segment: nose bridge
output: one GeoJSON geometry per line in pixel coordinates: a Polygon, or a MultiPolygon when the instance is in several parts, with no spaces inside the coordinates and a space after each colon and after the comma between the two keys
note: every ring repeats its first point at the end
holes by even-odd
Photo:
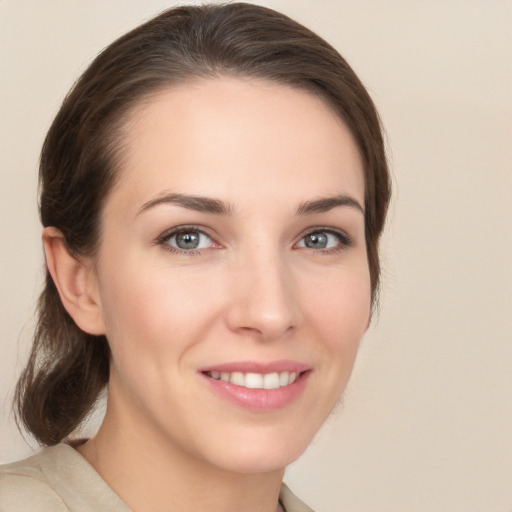
{"type": "Polygon", "coordinates": [[[267,239],[264,243],[260,243],[242,252],[239,256],[233,278],[232,286],[236,290],[230,314],[231,328],[240,331],[257,333],[264,338],[269,339],[276,338],[296,327],[299,318],[294,287],[293,276],[287,263],[287,258],[276,242],[272,243],[267,239]]]}

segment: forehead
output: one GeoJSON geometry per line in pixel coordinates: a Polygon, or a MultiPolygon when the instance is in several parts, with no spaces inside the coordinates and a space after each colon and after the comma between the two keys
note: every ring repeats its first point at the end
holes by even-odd
{"type": "Polygon", "coordinates": [[[122,194],[125,201],[132,201],[134,208],[163,191],[211,196],[234,203],[238,202],[255,203],[271,197],[283,203],[295,203],[316,196],[350,193],[364,205],[364,180],[360,155],[349,129],[324,101],[307,92],[282,85],[254,79],[218,78],[168,88],[145,100],[133,111],[125,125],[125,138],[122,149],[119,185],[112,194],[122,194]]]}

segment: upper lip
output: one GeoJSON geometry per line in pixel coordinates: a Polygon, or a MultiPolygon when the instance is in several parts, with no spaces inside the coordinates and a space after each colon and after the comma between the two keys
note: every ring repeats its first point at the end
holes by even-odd
{"type": "Polygon", "coordinates": [[[201,368],[199,372],[223,372],[230,373],[234,372],[267,374],[277,372],[295,372],[300,373],[311,369],[310,365],[291,360],[277,360],[269,362],[247,361],[227,362],[201,368]]]}

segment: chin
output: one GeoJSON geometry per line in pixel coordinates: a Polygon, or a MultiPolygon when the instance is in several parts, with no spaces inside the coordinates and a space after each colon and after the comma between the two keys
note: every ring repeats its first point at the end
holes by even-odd
{"type": "Polygon", "coordinates": [[[311,441],[313,436],[306,438],[302,435],[297,435],[297,428],[293,433],[282,436],[276,436],[272,437],[264,434],[257,438],[253,435],[229,444],[225,442],[217,446],[216,453],[211,453],[210,460],[217,466],[234,473],[264,473],[284,470],[287,466],[297,460],[304,452],[311,441]]]}
{"type": "Polygon", "coordinates": [[[264,450],[265,454],[259,449],[259,453],[239,455],[223,462],[222,467],[229,472],[246,474],[263,473],[282,471],[290,464],[296,461],[305,450],[306,446],[304,449],[298,450],[293,453],[270,453],[264,450]]]}

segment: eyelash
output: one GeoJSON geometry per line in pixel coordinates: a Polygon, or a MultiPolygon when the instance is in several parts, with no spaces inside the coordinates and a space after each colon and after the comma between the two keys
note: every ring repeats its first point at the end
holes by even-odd
{"type": "Polygon", "coordinates": [[[302,234],[299,242],[303,241],[306,237],[311,235],[318,234],[325,234],[332,235],[336,237],[339,243],[335,247],[323,249],[311,249],[310,247],[312,253],[322,255],[326,255],[338,253],[354,245],[354,240],[345,232],[341,230],[335,229],[331,227],[316,227],[302,234]]]}
{"type": "Polygon", "coordinates": [[[172,237],[179,235],[180,233],[195,232],[205,236],[211,240],[213,244],[218,246],[211,236],[201,227],[193,225],[186,225],[184,226],[180,226],[166,231],[156,239],[156,243],[161,246],[166,250],[174,254],[192,256],[199,255],[203,249],[181,249],[172,246],[168,243],[172,237]]]}
{"type": "MultiPolygon", "coordinates": [[[[169,240],[181,233],[194,232],[207,237],[211,240],[212,244],[220,247],[208,233],[201,227],[193,225],[185,225],[168,230],[161,234],[156,240],[156,244],[161,246],[166,250],[174,254],[192,256],[200,255],[203,249],[180,249],[169,244],[169,240]]],[[[316,227],[313,229],[309,230],[301,235],[300,240],[294,246],[303,241],[308,236],[316,234],[326,234],[335,236],[339,242],[337,246],[331,248],[321,249],[315,249],[304,247],[314,254],[327,255],[337,253],[347,249],[354,244],[353,240],[346,232],[328,227],[316,227]]]]}

